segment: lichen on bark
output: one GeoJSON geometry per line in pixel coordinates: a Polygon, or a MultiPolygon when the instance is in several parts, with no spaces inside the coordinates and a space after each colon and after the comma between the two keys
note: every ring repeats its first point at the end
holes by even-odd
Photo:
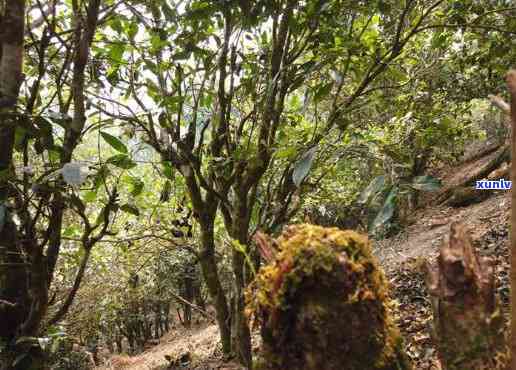
{"type": "Polygon", "coordinates": [[[262,268],[247,293],[247,313],[261,326],[263,343],[261,356],[263,364],[259,366],[266,369],[333,370],[382,370],[411,369],[402,351],[402,341],[391,315],[386,278],[371,253],[370,244],[367,238],[355,232],[304,224],[291,226],[276,241],[278,251],[272,262],[262,268]]]}

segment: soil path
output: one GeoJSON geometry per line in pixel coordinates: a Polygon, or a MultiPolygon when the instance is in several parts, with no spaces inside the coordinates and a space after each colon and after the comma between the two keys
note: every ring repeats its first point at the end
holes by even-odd
{"type": "Polygon", "coordinates": [[[400,264],[410,259],[422,257],[426,258],[435,256],[444,236],[448,234],[451,222],[458,221],[465,222],[471,232],[473,240],[478,240],[488,231],[493,221],[502,221],[508,214],[510,207],[510,200],[507,193],[500,192],[480,203],[462,208],[454,208],[442,206],[424,209],[414,214],[412,218],[413,223],[393,238],[376,241],[373,248],[383,267],[388,273],[397,269],[400,264]]]}
{"type": "Polygon", "coordinates": [[[233,363],[223,363],[220,359],[220,351],[218,344],[218,329],[216,325],[203,323],[188,330],[184,328],[180,327],[172,329],[168,334],[161,338],[160,343],[137,356],[130,357],[126,356],[114,356],[109,359],[104,366],[96,368],[99,370],[164,370],[168,368],[168,362],[165,356],[169,356],[173,359],[188,352],[192,356],[191,366],[185,367],[185,369],[205,370],[239,370],[242,368],[233,363]]]}

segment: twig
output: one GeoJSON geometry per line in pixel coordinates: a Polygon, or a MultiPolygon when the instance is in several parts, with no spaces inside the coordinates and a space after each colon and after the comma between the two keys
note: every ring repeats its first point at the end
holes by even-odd
{"type": "Polygon", "coordinates": [[[187,305],[198,311],[204,316],[214,321],[217,320],[212,315],[202,309],[198,306],[186,300],[177,294],[172,292],[170,292],[171,296],[182,303],[187,305]]]}

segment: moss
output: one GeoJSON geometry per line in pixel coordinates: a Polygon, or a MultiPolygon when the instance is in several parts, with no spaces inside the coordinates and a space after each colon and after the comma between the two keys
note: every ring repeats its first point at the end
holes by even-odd
{"type": "Polygon", "coordinates": [[[401,354],[401,340],[391,318],[386,280],[371,253],[370,245],[367,238],[355,232],[304,224],[289,227],[277,240],[279,251],[274,261],[260,270],[251,288],[247,291],[248,313],[261,325],[263,341],[262,355],[269,369],[359,370],[376,369],[390,370],[408,368],[401,354]]]}

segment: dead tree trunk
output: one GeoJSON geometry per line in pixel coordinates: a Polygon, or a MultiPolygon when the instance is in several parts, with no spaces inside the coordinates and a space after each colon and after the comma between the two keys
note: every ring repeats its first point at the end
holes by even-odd
{"type": "Polygon", "coordinates": [[[411,366],[404,354],[402,340],[393,320],[389,299],[387,282],[370,249],[370,243],[366,238],[352,231],[342,231],[336,228],[325,228],[306,224],[290,226],[275,242],[270,243],[264,238],[256,239],[262,254],[270,263],[262,267],[247,294],[248,312],[261,327],[262,341],[262,358],[255,369],[268,370],[410,370],[411,366]],[[279,252],[273,257],[275,244],[279,252]]]}
{"type": "MultiPolygon", "coordinates": [[[[511,157],[510,147],[508,144],[504,144],[495,151],[487,156],[480,165],[458,181],[451,184],[444,188],[436,200],[439,204],[447,202],[446,203],[452,206],[460,205],[459,206],[473,203],[478,199],[473,195],[476,194],[481,195],[473,188],[467,186],[474,186],[476,181],[487,177],[494,171],[498,169],[503,163],[509,161],[511,157]]],[[[484,199],[480,199],[477,201],[481,201],[484,199]]]]}
{"type": "Polygon", "coordinates": [[[438,351],[438,355],[444,370],[461,370],[502,369],[505,363],[505,341],[503,333],[504,326],[502,317],[495,298],[494,279],[494,268],[489,259],[479,257],[473,247],[465,226],[459,223],[452,223],[449,238],[442,244],[436,264],[427,263],[427,283],[432,303],[434,323],[434,338],[438,351]]]}
{"type": "MultiPolygon", "coordinates": [[[[511,250],[511,270],[510,274],[511,288],[511,322],[510,326],[511,330],[511,342],[510,346],[511,350],[511,369],[516,370],[516,193],[513,186],[511,190],[511,226],[510,230],[511,250]]],[[[510,70],[507,76],[507,85],[511,96],[510,109],[512,126],[511,147],[511,152],[513,156],[516,156],[516,70],[510,70]]],[[[511,162],[511,179],[513,184],[515,184],[516,178],[516,161],[511,162]]]]}

